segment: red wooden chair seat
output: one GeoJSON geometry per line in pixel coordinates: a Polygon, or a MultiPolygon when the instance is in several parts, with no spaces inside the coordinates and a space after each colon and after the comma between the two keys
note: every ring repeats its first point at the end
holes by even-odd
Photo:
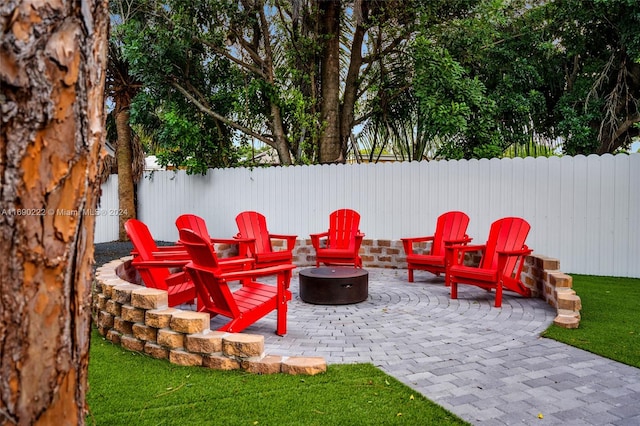
{"type": "Polygon", "coordinates": [[[498,278],[498,269],[480,269],[480,268],[462,265],[452,265],[449,269],[449,273],[456,276],[459,279],[463,279],[465,278],[471,280],[484,281],[489,283],[493,283],[497,282],[498,278]]]}
{"type": "Polygon", "coordinates": [[[213,245],[208,238],[204,238],[191,230],[183,228],[179,230],[180,234],[180,242],[185,246],[193,260],[184,267],[193,280],[198,294],[199,310],[227,317],[230,321],[218,329],[219,331],[240,332],[274,310],[277,310],[277,321],[276,332],[279,336],[286,334],[286,328],[287,302],[292,299],[289,287],[291,276],[291,272],[296,266],[291,264],[242,271],[226,272],[221,268],[213,245]],[[277,285],[270,285],[256,281],[258,277],[277,276],[277,285]],[[243,285],[234,292],[229,286],[228,282],[239,280],[243,285]]]}
{"type": "Polygon", "coordinates": [[[236,222],[239,231],[235,238],[242,242],[240,245],[240,254],[253,258],[257,268],[292,263],[293,256],[292,252],[295,246],[297,237],[296,235],[273,234],[268,231],[265,216],[260,213],[253,211],[244,211],[236,216],[236,222]],[[283,250],[275,250],[271,240],[283,240],[287,243],[283,250]]]}
{"type": "Polygon", "coordinates": [[[268,253],[254,253],[254,258],[257,265],[266,265],[288,263],[292,263],[292,253],[289,251],[275,251],[268,253]]]}
{"type": "Polygon", "coordinates": [[[445,256],[412,254],[406,256],[408,263],[414,265],[414,269],[420,269],[415,267],[416,266],[424,266],[436,268],[440,269],[445,267],[445,256]]]}
{"type": "MultiPolygon", "coordinates": [[[[338,261],[341,259],[345,259],[350,262],[354,255],[353,249],[336,249],[329,248],[325,249],[321,249],[321,253],[322,259],[332,259],[338,261]]],[[[322,260],[327,262],[331,263],[331,260],[322,260]]]]}
{"type": "Polygon", "coordinates": [[[312,244],[316,253],[316,267],[319,267],[321,262],[327,265],[354,265],[354,267],[362,267],[362,262],[359,252],[364,235],[359,229],[360,215],[356,211],[348,209],[340,209],[331,213],[329,219],[329,228],[327,232],[319,233],[310,235],[312,244]]]}
{"type": "Polygon", "coordinates": [[[503,290],[509,290],[527,297],[531,297],[531,291],[521,282],[521,273],[525,257],[532,252],[524,243],[531,227],[524,219],[513,217],[508,217],[495,221],[491,227],[486,245],[462,246],[456,246],[452,248],[453,252],[452,259],[446,273],[451,286],[451,298],[455,300],[458,296],[458,284],[465,284],[474,285],[489,291],[496,289],[495,304],[496,308],[501,306],[503,290]],[[482,257],[477,267],[464,264],[464,254],[471,251],[482,251],[482,257]]]}
{"type": "Polygon", "coordinates": [[[469,217],[465,213],[458,211],[450,211],[439,216],[437,221],[436,228],[434,235],[430,236],[407,238],[402,238],[403,245],[406,256],[408,271],[408,282],[414,282],[414,270],[425,270],[438,276],[446,272],[447,256],[447,247],[455,244],[460,245],[464,245],[471,241],[466,232],[469,221],[469,217]],[[418,252],[416,244],[425,243],[432,243],[427,253],[418,252]]]}

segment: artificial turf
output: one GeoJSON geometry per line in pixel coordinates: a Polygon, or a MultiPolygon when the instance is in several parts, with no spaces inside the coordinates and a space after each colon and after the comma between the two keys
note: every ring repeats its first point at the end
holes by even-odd
{"type": "Polygon", "coordinates": [[[92,335],[89,369],[89,388],[87,399],[89,410],[87,424],[106,425],[289,425],[457,425],[467,424],[454,415],[370,364],[330,365],[326,373],[313,376],[296,376],[283,374],[259,375],[238,371],[216,371],[198,367],[183,367],[123,349],[102,338],[97,332],[92,335]]]}
{"type": "Polygon", "coordinates": [[[640,279],[577,275],[573,275],[573,288],[581,299],[582,308],[579,329],[566,329],[553,325],[544,332],[544,336],[635,367],[640,368],[640,279]]]}

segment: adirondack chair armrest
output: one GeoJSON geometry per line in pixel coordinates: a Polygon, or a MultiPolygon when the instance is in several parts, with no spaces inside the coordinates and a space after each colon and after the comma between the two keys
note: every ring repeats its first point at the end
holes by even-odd
{"type": "Polygon", "coordinates": [[[154,267],[163,268],[180,267],[184,267],[191,260],[187,259],[167,259],[155,260],[143,261],[137,258],[132,261],[132,265],[135,267],[139,266],[144,267],[154,267]]]}
{"type": "Polygon", "coordinates": [[[292,270],[297,267],[293,264],[284,264],[270,267],[255,269],[247,271],[229,272],[225,272],[220,275],[220,279],[221,278],[229,281],[240,280],[247,278],[253,278],[265,276],[278,275],[292,270]]]}
{"type": "Polygon", "coordinates": [[[326,238],[328,238],[329,234],[328,230],[327,232],[311,234],[310,235],[313,247],[317,250],[320,246],[320,240],[326,238]]]}
{"type": "Polygon", "coordinates": [[[175,251],[185,251],[185,250],[184,246],[177,244],[179,245],[161,246],[157,246],[158,250],[158,252],[163,252],[170,251],[168,252],[175,251]]]}
{"type": "Polygon", "coordinates": [[[233,237],[234,243],[232,244],[238,244],[239,248],[238,253],[243,256],[254,256],[255,250],[255,239],[251,238],[245,238],[238,234],[233,237]]]}
{"type": "Polygon", "coordinates": [[[231,238],[212,238],[210,239],[212,243],[217,244],[226,244],[235,245],[245,243],[250,243],[255,241],[254,239],[240,238],[235,237],[231,238]]]}
{"type": "Polygon", "coordinates": [[[423,242],[432,241],[434,240],[434,236],[424,236],[420,237],[410,237],[402,238],[400,239],[404,242],[405,241],[412,243],[417,242],[423,242]]]}
{"type": "MultiPolygon", "coordinates": [[[[174,245],[176,246],[159,246],[157,251],[155,251],[151,252],[155,255],[160,255],[166,253],[172,254],[175,253],[183,253],[187,250],[183,247],[185,246],[178,245],[174,245]]],[[[135,248],[131,250],[130,254],[135,257],[139,255],[139,253],[135,248]]]]}
{"type": "Polygon", "coordinates": [[[530,254],[534,251],[525,246],[523,249],[519,250],[504,251],[498,250],[495,252],[499,254],[498,255],[510,257],[511,256],[525,256],[530,254]]]}
{"type": "Polygon", "coordinates": [[[158,260],[183,260],[188,261],[190,258],[187,252],[184,249],[180,251],[167,251],[153,252],[153,256],[158,260]]]}
{"type": "Polygon", "coordinates": [[[297,235],[274,234],[273,234],[270,233],[268,238],[282,240],[286,240],[286,243],[287,251],[292,251],[295,246],[296,241],[297,239],[297,235]]]}
{"type": "Polygon", "coordinates": [[[414,254],[414,244],[417,243],[433,241],[435,236],[422,236],[420,237],[413,237],[401,238],[404,248],[406,254],[414,254]]]}
{"type": "Polygon", "coordinates": [[[225,258],[217,259],[221,270],[225,272],[244,271],[252,269],[254,265],[255,260],[253,258],[237,257],[232,258],[225,258]]]}
{"type": "Polygon", "coordinates": [[[468,243],[472,241],[472,238],[471,238],[466,235],[463,238],[455,240],[444,240],[445,247],[446,246],[462,245],[464,246],[468,244],[468,243]]]}

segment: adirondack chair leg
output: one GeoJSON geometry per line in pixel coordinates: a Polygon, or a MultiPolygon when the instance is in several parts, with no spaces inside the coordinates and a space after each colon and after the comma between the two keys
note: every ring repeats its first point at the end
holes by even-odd
{"type": "Polygon", "coordinates": [[[288,302],[286,284],[290,279],[290,271],[286,271],[285,273],[278,275],[277,279],[278,293],[278,301],[277,299],[278,306],[276,307],[277,315],[277,323],[276,334],[282,336],[286,335],[287,329],[287,322],[288,302]]]}
{"type": "Polygon", "coordinates": [[[408,282],[414,282],[414,273],[413,269],[409,268],[408,271],[408,282]]]}
{"type": "Polygon", "coordinates": [[[451,290],[451,299],[457,299],[458,293],[458,291],[457,282],[453,281],[455,282],[450,282],[451,290]]]}
{"type": "Polygon", "coordinates": [[[502,285],[503,284],[499,283],[496,288],[495,303],[495,307],[501,307],[503,290],[502,285]]]}
{"type": "Polygon", "coordinates": [[[288,306],[286,301],[284,297],[279,301],[279,305],[277,308],[277,325],[276,334],[282,336],[286,335],[287,331],[287,314],[288,306]]]}

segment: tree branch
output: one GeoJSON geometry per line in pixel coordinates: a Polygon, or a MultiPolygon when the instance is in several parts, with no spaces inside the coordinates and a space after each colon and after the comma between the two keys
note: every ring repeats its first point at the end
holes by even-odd
{"type": "MultiPolygon", "coordinates": [[[[201,42],[209,47],[216,53],[221,55],[235,63],[245,69],[257,75],[261,78],[266,79],[266,76],[262,69],[256,66],[250,64],[232,55],[225,49],[219,47],[207,40],[198,38],[197,41],[201,42]]],[[[245,43],[240,43],[243,49],[248,51],[249,55],[255,60],[254,55],[250,52],[245,43]]]]}
{"type": "Polygon", "coordinates": [[[186,89],[177,82],[172,80],[171,85],[182,94],[199,109],[204,113],[228,125],[233,128],[259,140],[268,145],[274,147],[275,143],[270,139],[264,136],[221,115],[206,106],[201,102],[186,89]]]}

